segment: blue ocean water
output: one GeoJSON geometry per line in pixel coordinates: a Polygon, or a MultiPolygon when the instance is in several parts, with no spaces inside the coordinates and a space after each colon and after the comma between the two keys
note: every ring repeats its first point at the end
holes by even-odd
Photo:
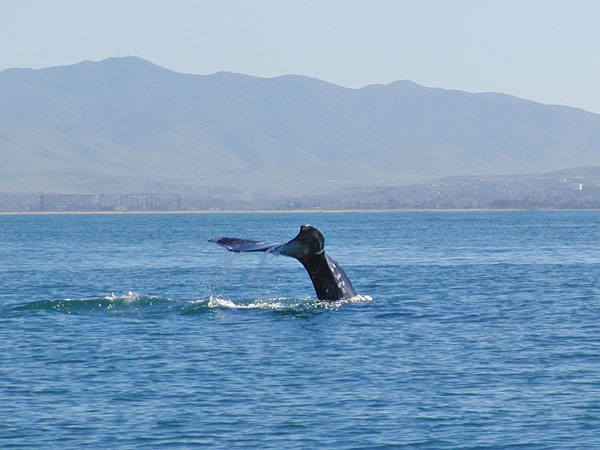
{"type": "Polygon", "coordinates": [[[600,448],[600,212],[593,211],[517,212],[55,215],[0,215],[0,447],[87,448],[395,448],[600,448]],[[283,242],[293,237],[302,223],[312,223],[325,233],[327,251],[342,265],[358,293],[373,298],[333,304],[317,300],[305,269],[294,259],[253,254],[232,254],[206,240],[214,236],[231,236],[283,242]]]}

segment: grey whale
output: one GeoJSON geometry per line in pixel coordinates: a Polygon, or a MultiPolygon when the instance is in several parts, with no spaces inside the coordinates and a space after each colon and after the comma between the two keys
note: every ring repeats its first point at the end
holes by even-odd
{"type": "Polygon", "coordinates": [[[284,244],[270,244],[260,241],[227,237],[212,238],[208,241],[215,243],[233,252],[268,252],[295,258],[302,264],[307,271],[313,284],[318,299],[332,301],[348,299],[356,296],[356,291],[343,269],[324,251],[324,235],[320,230],[310,225],[302,225],[298,234],[295,238],[284,244]]]}

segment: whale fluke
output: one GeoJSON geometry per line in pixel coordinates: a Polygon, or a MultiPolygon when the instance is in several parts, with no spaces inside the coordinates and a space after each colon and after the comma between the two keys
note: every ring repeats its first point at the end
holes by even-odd
{"type": "Polygon", "coordinates": [[[295,258],[302,264],[309,274],[319,300],[337,300],[348,299],[356,296],[356,292],[344,271],[324,250],[324,237],[321,231],[311,225],[303,225],[295,238],[284,244],[270,244],[260,241],[225,237],[208,239],[210,241],[222,246],[233,252],[269,252],[295,258]]]}

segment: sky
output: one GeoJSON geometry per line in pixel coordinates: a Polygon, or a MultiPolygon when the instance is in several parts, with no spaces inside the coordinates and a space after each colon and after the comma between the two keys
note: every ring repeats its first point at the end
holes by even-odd
{"type": "Polygon", "coordinates": [[[293,73],[317,78],[352,88],[407,79],[426,86],[477,92],[501,92],[544,103],[569,105],[600,113],[600,0],[590,0],[309,0],[0,0],[0,70],[15,67],[40,68],[119,56],[138,56],[175,71],[198,74],[229,71],[267,77],[293,73]]]}

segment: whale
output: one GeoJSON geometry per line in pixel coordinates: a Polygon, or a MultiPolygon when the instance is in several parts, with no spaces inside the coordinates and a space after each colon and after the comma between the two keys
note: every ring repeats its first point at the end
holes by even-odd
{"type": "Polygon", "coordinates": [[[264,252],[291,257],[297,259],[307,271],[319,300],[335,301],[349,299],[357,295],[353,285],[344,271],[335,260],[324,251],[325,239],[323,233],[315,227],[307,224],[301,226],[298,235],[288,242],[283,244],[272,244],[261,241],[228,237],[211,238],[209,241],[217,244],[232,252],[264,252]]]}

